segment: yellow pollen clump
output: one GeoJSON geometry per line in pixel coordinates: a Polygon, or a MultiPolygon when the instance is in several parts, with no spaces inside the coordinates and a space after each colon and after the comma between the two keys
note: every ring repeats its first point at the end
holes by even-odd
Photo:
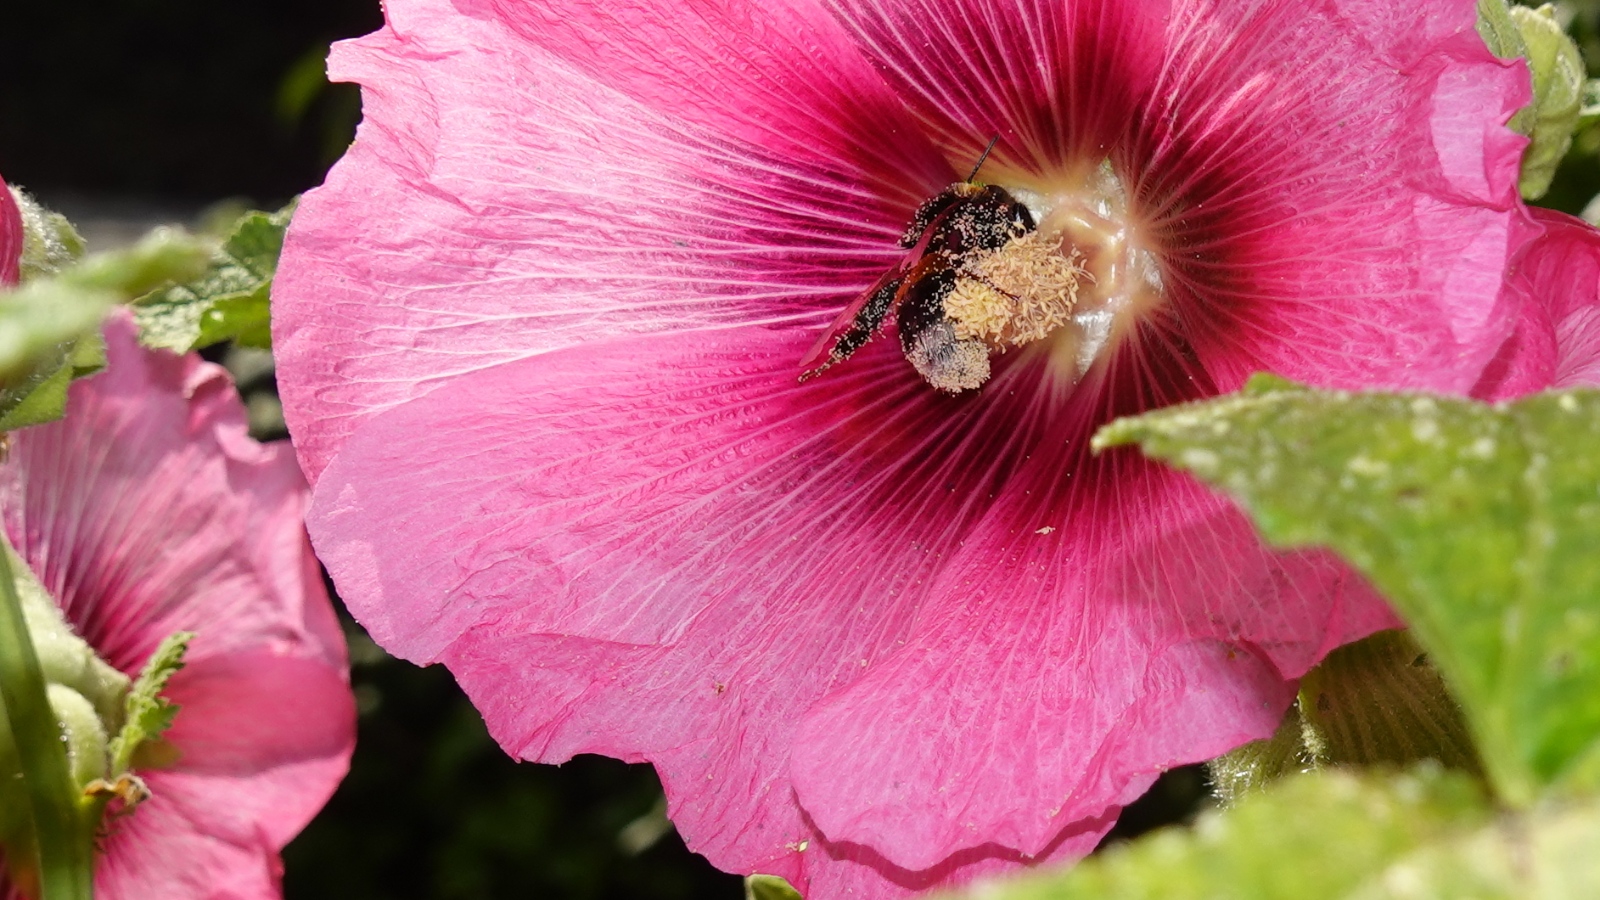
{"type": "Polygon", "coordinates": [[[981,340],[997,350],[1034,343],[1071,321],[1071,312],[1077,301],[1079,282],[1089,277],[1076,252],[1066,257],[1060,251],[1060,241],[1043,238],[1038,232],[1029,232],[994,250],[965,253],[954,285],[943,301],[945,314],[953,324],[956,338],[981,340]]]}

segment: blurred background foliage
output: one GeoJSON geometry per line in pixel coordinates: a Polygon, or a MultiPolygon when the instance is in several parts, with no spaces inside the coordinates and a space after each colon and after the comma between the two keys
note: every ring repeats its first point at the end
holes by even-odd
{"type": "MultiPolygon", "coordinates": [[[[128,236],[163,219],[185,219],[197,227],[244,204],[271,209],[319,182],[353,136],[361,102],[354,86],[327,84],[322,65],[329,42],[370,32],[382,24],[376,0],[285,0],[269,5],[183,0],[89,0],[78,4],[11,3],[0,31],[0,175],[82,220],[91,242],[128,236]]],[[[717,872],[684,846],[665,821],[660,787],[650,767],[586,756],[559,767],[514,762],[494,745],[477,714],[442,668],[419,669],[385,655],[346,617],[360,718],[359,742],[350,776],[322,814],[285,852],[285,895],[292,900],[403,900],[407,898],[602,898],[734,900],[742,895],[740,879],[717,872]]],[[[1124,815],[1108,843],[1190,817],[1208,800],[1202,769],[1190,766],[1167,774],[1124,815]]],[[[1600,192],[1600,124],[1581,132],[1542,204],[1577,214],[1600,192]]],[[[259,437],[283,437],[269,357],[260,351],[220,349],[210,355],[234,368],[259,437]]],[[[1600,0],[1570,0],[1557,5],[1596,76],[1600,53],[1600,0]]]]}

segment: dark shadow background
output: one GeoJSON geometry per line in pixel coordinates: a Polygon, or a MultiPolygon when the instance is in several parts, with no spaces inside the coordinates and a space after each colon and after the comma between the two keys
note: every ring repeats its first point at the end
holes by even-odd
{"type": "MultiPolygon", "coordinates": [[[[381,24],[376,0],[283,0],[271,5],[192,0],[92,0],[78,4],[11,3],[0,23],[0,173],[57,206],[86,202],[150,209],[194,210],[230,197],[271,209],[316,183],[349,142],[359,115],[359,96],[351,85],[327,85],[321,74],[328,42],[369,32],[381,24]]],[[[361,735],[351,775],[323,813],[285,853],[285,893],[290,900],[404,900],[408,898],[600,898],[730,900],[742,896],[740,879],[716,872],[659,823],[660,788],[651,769],[590,756],[556,768],[513,762],[493,744],[478,716],[442,668],[418,669],[384,655],[348,620],[361,735]]],[[[1205,783],[1198,767],[1171,772],[1126,813],[1110,841],[1188,817],[1205,801],[1205,783]]],[[[1546,204],[1576,212],[1600,189],[1600,129],[1581,136],[1546,204]]],[[[1600,58],[1593,1],[1584,3],[1578,24],[1591,60],[1600,58]]],[[[270,371],[240,382],[251,399],[272,395],[270,371]]]]}

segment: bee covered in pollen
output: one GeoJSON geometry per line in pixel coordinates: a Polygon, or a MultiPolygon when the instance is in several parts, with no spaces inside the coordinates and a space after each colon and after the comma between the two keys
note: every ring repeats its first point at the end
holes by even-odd
{"type": "Polygon", "coordinates": [[[916,371],[934,388],[954,394],[977,388],[989,379],[991,354],[1037,341],[1069,322],[1081,280],[1089,277],[1074,253],[1063,255],[1060,241],[1040,235],[1033,214],[1006,189],[974,180],[996,142],[991,140],[966,180],[951,185],[919,206],[898,244],[909,251],[901,262],[848,306],[802,360],[802,381],[846,360],[894,320],[903,352],[916,371]]]}

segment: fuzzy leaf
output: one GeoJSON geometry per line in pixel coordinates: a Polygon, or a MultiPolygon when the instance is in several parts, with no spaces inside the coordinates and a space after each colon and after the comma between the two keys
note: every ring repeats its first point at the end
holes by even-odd
{"type": "Polygon", "coordinates": [[[1540,395],[1502,406],[1420,395],[1319,392],[1260,375],[1241,394],[1113,422],[1096,437],[1096,447],[1138,442],[1147,454],[1192,472],[1238,499],[1270,542],[1283,547],[1330,545],[1368,576],[1393,602],[1462,702],[1489,778],[1504,802],[1529,806],[1543,787],[1558,781],[1584,788],[1600,787],[1600,567],[1600,462],[1600,393],[1584,391],[1540,395]]]}
{"type": "Polygon", "coordinates": [[[171,676],[184,666],[183,658],[189,642],[196,636],[191,632],[177,632],[165,638],[147,662],[127,695],[124,725],[110,745],[111,773],[117,775],[127,771],[130,767],[134,752],[143,742],[157,738],[170,727],[178,711],[178,707],[160,696],[171,676]]]}
{"type": "MultiPolygon", "coordinates": [[[[1228,809],[1204,812],[1191,828],[1164,830],[1091,858],[1070,871],[980,889],[983,900],[1065,900],[1114,897],[1123,900],[1247,900],[1295,897],[1299,900],[1329,900],[1353,896],[1412,853],[1469,834],[1490,817],[1487,804],[1471,778],[1431,767],[1401,776],[1360,775],[1336,769],[1282,780],[1269,791],[1249,795],[1228,809]]],[[[1464,896],[1421,892],[1414,896],[1464,896]]]]}
{"type": "Polygon", "coordinates": [[[1286,779],[1226,810],[1204,813],[1192,828],[1165,830],[1094,857],[1072,870],[976,888],[967,895],[977,900],[1049,900],[1114,897],[1124,900],[1277,900],[1403,900],[1468,897],[1480,900],[1600,897],[1600,859],[1592,852],[1600,837],[1600,805],[1593,798],[1542,806],[1524,813],[1495,813],[1470,776],[1427,766],[1400,775],[1332,770],[1286,779]]]}
{"type": "Polygon", "coordinates": [[[168,282],[191,278],[201,266],[206,252],[192,238],[177,232],[159,228],[132,248],[86,257],[52,275],[42,274],[9,291],[0,292],[0,431],[53,420],[61,417],[70,380],[97,371],[104,363],[104,349],[95,328],[110,307],[168,282]]]}
{"type": "Polygon", "coordinates": [[[195,280],[156,291],[136,301],[135,316],[144,345],[185,352],[228,340],[252,347],[270,348],[269,291],[288,222],[293,211],[294,203],[274,213],[250,212],[241,217],[214,256],[205,273],[195,280]]]}

